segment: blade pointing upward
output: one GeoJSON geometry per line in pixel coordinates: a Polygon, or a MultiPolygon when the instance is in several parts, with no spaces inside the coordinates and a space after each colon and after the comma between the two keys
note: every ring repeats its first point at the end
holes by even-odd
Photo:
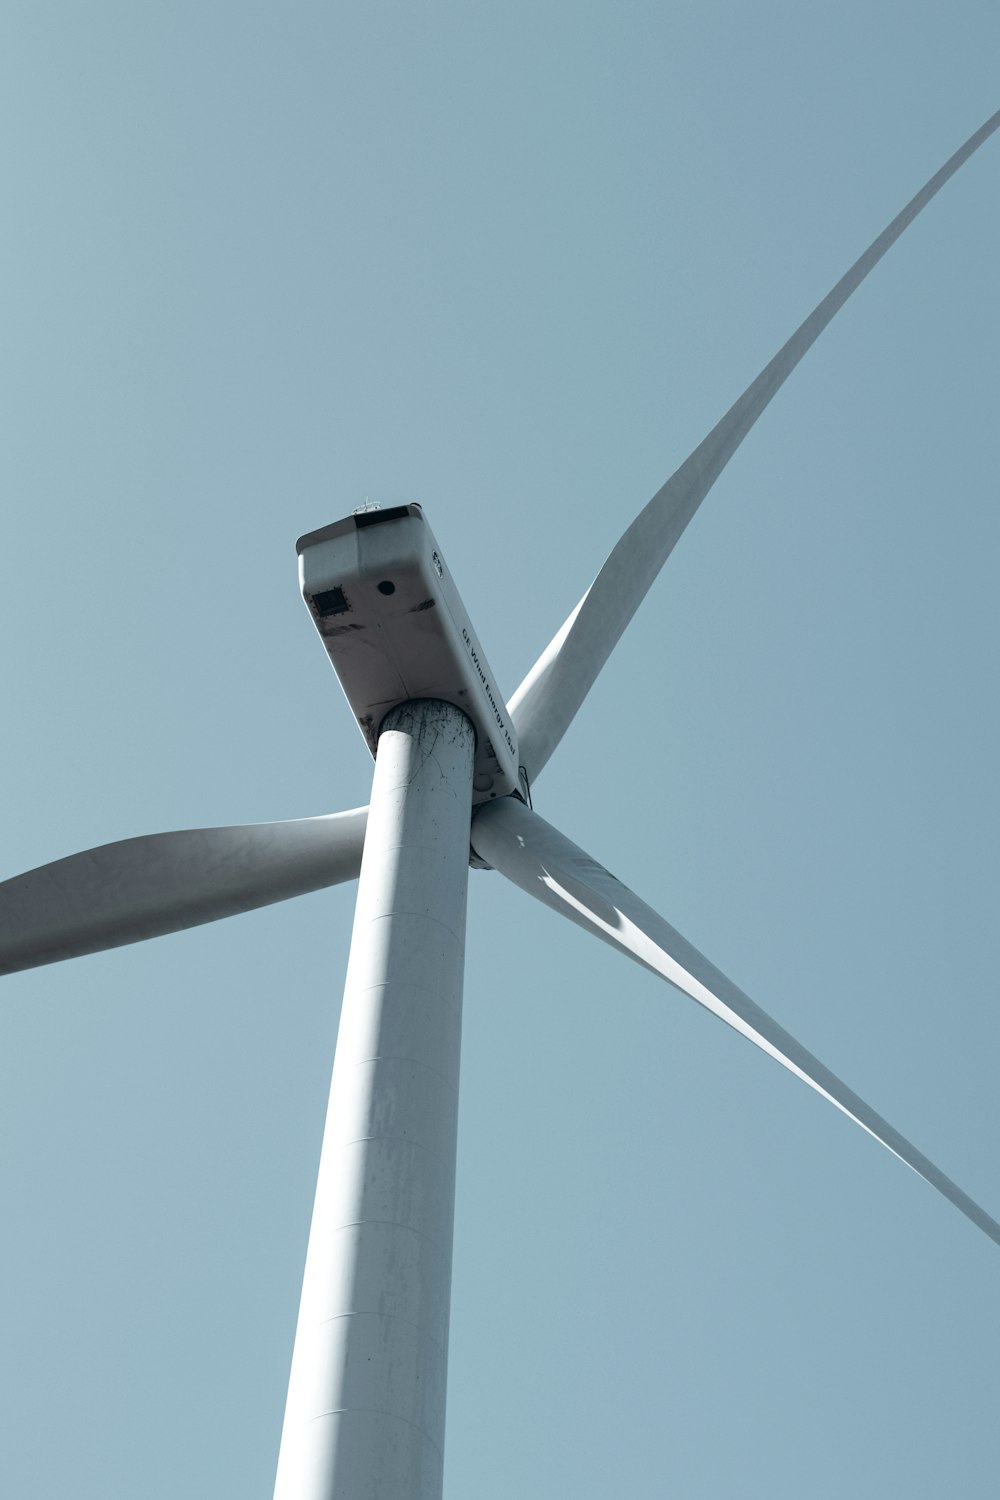
{"type": "Polygon", "coordinates": [[[514,798],[485,805],[474,819],[472,837],[476,852],[525,891],[631,957],[712,1012],[836,1106],[943,1194],[994,1241],[1000,1245],[1000,1225],[915,1147],[742,992],[661,917],[591,857],[514,798]]]}
{"type": "Polygon", "coordinates": [[[650,501],[615,546],[591,586],[513,695],[509,706],[518,734],[520,759],[531,780],[541,771],[577,712],[618,640],[701,502],[731,457],[792,370],[848,298],[920,211],[957,170],[1000,125],[999,111],[969,138],[896,217],[808,317],[708,435],[650,501]]]}
{"type": "Polygon", "coordinates": [[[159,833],[108,844],[61,859],[0,883],[0,975],[142,940],[244,912],[357,877],[369,810],[363,808],[332,815],[291,821],[159,833]]]}

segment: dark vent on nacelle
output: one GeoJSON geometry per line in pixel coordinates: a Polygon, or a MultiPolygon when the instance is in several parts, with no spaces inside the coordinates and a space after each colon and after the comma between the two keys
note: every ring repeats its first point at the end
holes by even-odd
{"type": "Polygon", "coordinates": [[[341,587],[335,587],[330,589],[318,592],[312,595],[312,605],[319,618],[326,618],[345,613],[350,611],[350,605],[341,587]]]}
{"type": "Polygon", "coordinates": [[[379,510],[356,513],[354,517],[355,525],[359,529],[399,519],[405,518],[411,514],[408,505],[402,505],[379,510]]]}

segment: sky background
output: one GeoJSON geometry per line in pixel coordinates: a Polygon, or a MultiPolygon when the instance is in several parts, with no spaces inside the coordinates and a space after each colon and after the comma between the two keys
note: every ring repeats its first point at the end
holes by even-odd
{"type": "MultiPolygon", "coordinates": [[[[3,642],[3,876],[99,843],[161,829],[306,816],[366,803],[372,766],[296,589],[295,538],[372,501],[421,501],[508,697],[589,582],[623,528],[890,217],[999,104],[1000,13],[993,0],[655,4],[8,3],[0,27],[3,386],[0,636],[3,642]]],[[[1000,138],[993,138],[926,210],[810,352],[714,488],[535,790],[535,808],[612,869],[985,1206],[1000,1214],[998,1050],[997,376],[1000,138]]],[[[445,1494],[448,1500],[608,1500],[996,1495],[999,1251],[943,1199],[813,1093],[665,985],[487,873],[471,877],[445,1494]]],[[[348,886],[194,931],[6,979],[0,1009],[0,1489],[17,1500],[253,1500],[270,1496],[353,903],[348,886]]]]}

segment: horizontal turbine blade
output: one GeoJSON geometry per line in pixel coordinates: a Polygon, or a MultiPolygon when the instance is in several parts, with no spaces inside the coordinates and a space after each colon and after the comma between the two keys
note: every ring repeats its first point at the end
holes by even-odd
{"type": "Polygon", "coordinates": [[[359,871],[367,821],[367,807],[331,815],[291,821],[166,832],[119,841],[69,856],[0,883],[0,975],[142,940],[230,916],[357,877],[359,871]]]}
{"type": "Polygon", "coordinates": [[[853,292],[909,224],[959,167],[1000,126],[1000,112],[992,116],[940,169],[845,274],[694,451],[644,508],[610,553],[598,576],[511,698],[509,706],[518,737],[520,759],[531,781],[539,774],[563,736],[620,637],[701,502],[731,457],[792,370],[853,292]]]}
{"type": "Polygon", "coordinates": [[[817,1091],[935,1187],[993,1240],[1000,1245],[1000,1225],[918,1150],[719,971],[662,918],[592,858],[514,798],[485,804],[475,817],[472,830],[473,846],[478,855],[531,895],[620,950],[705,1007],[817,1091]]]}

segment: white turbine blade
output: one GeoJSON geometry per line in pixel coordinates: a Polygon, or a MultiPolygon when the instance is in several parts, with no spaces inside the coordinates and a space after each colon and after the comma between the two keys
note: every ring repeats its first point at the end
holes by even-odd
{"type": "Polygon", "coordinates": [[[291,821],[165,832],[120,841],[69,856],[0,883],[0,975],[141,940],[226,917],[355,878],[359,873],[367,820],[367,807],[331,815],[291,821]]]}
{"type": "Polygon", "coordinates": [[[808,317],[708,435],[648,503],[612,550],[596,579],[510,699],[509,708],[517,731],[520,760],[531,780],[541,771],[577,712],[618,640],[701,502],[733,454],[792,370],[844,303],[908,225],[960,166],[1000,126],[1000,112],[992,116],[938,171],[879,236],[808,317]]]}
{"type": "Polygon", "coordinates": [[[473,822],[473,846],[478,855],[530,894],[642,964],[713,1013],[817,1091],[933,1185],[993,1240],[1000,1245],[1000,1225],[897,1131],[720,972],[661,917],[592,858],[514,798],[484,805],[473,822]]]}

